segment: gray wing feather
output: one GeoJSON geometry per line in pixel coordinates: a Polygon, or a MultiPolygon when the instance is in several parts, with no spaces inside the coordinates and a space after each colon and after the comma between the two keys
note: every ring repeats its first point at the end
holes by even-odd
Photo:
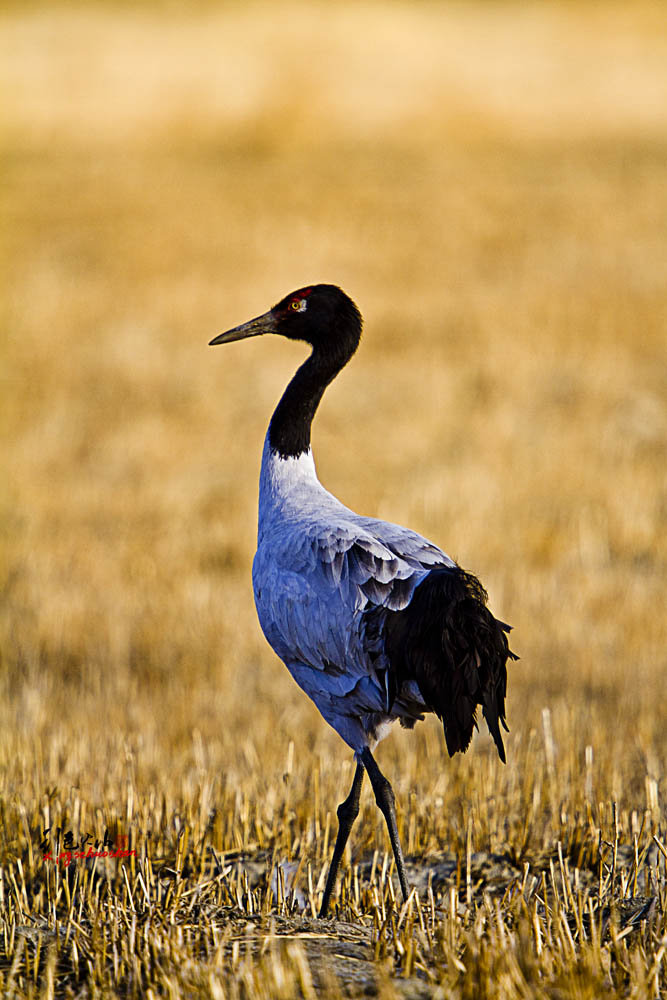
{"type": "Polygon", "coordinates": [[[260,546],[253,567],[253,579],[258,613],[265,636],[300,684],[317,702],[325,692],[336,698],[351,693],[369,675],[375,676],[381,654],[365,637],[364,612],[379,605],[395,611],[406,607],[417,584],[434,565],[455,565],[446,554],[418,534],[390,523],[352,516],[348,522],[341,518],[335,526],[315,518],[295,531],[293,525],[272,536],[266,563],[260,546]]]}

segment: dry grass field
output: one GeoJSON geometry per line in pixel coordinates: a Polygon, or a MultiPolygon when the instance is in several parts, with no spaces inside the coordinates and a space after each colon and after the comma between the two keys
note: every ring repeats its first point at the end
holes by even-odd
{"type": "Polygon", "coordinates": [[[667,614],[667,23],[660,3],[343,3],[3,5],[2,9],[2,476],[0,480],[0,994],[9,997],[202,997],[237,1000],[326,997],[656,998],[667,995],[667,614]],[[448,761],[437,719],[387,738],[376,755],[397,793],[400,826],[415,894],[405,906],[396,898],[384,823],[366,783],[331,921],[314,920],[336,826],[335,810],[351,782],[352,756],[293,683],[260,635],[250,591],[259,461],[267,418],[305,349],[277,339],[209,350],[211,336],[268,308],[293,287],[321,280],[341,284],[361,306],[366,326],[359,354],[325,397],[313,431],[318,470],[327,487],[357,510],[409,525],[432,538],[486,583],[494,612],[515,627],[508,704],[508,764],[502,766],[485,731],[465,756],[448,761]],[[44,852],[104,834],[136,854],[125,859],[49,860],[44,852]]]}

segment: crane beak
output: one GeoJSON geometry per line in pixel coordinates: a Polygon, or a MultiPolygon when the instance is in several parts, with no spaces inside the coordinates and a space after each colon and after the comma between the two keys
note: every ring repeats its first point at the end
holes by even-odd
{"type": "Polygon", "coordinates": [[[210,342],[209,346],[228,343],[244,339],[269,333],[277,333],[277,326],[273,311],[268,312],[245,323],[237,327],[222,333],[217,336],[210,342]]]}

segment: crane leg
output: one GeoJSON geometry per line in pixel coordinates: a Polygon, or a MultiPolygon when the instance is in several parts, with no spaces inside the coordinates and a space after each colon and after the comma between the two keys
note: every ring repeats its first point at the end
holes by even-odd
{"type": "Polygon", "coordinates": [[[403,855],[397,828],[395,804],[395,796],[391,785],[380,770],[371,753],[370,749],[366,747],[361,754],[360,758],[370,778],[377,804],[385,817],[396,864],[397,871],[404,900],[408,898],[409,890],[403,855]]]}
{"type": "Polygon", "coordinates": [[[364,775],[364,766],[358,762],[351,790],[347,798],[338,806],[337,813],[339,826],[331,864],[322,901],[319,917],[322,918],[326,916],[331,898],[335,885],[340,864],[351,829],[359,811],[360,793],[364,775]]]}

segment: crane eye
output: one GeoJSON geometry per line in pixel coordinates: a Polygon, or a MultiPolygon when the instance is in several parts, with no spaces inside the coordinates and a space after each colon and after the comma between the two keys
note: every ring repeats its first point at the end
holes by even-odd
{"type": "Polygon", "coordinates": [[[299,311],[300,312],[305,311],[307,303],[305,299],[293,299],[290,303],[290,308],[295,311],[299,311]]]}

